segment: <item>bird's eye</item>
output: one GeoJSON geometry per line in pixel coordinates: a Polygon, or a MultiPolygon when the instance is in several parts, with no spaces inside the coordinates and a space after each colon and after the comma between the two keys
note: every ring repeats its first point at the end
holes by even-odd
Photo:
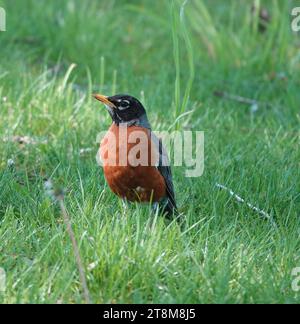
{"type": "Polygon", "coordinates": [[[119,105],[119,107],[121,110],[129,108],[130,104],[131,103],[127,100],[122,100],[119,105]]]}

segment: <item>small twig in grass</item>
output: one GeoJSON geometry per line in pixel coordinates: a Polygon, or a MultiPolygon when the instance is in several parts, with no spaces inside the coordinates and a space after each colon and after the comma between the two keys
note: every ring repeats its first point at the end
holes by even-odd
{"type": "Polygon", "coordinates": [[[235,95],[230,94],[222,91],[215,91],[214,94],[215,96],[222,97],[226,99],[228,99],[236,101],[240,103],[251,105],[257,103],[257,100],[253,99],[251,99],[235,95]]]}
{"type": "Polygon", "coordinates": [[[58,202],[68,234],[72,243],[73,250],[75,257],[78,269],[84,297],[86,304],[91,304],[91,300],[89,291],[86,279],[86,276],[83,264],[81,258],[78,245],[75,236],[74,231],[73,231],[70,218],[64,203],[64,192],[61,190],[57,190],[53,189],[52,182],[49,180],[45,182],[45,189],[48,195],[50,195],[54,200],[58,202]]]}
{"type": "Polygon", "coordinates": [[[215,96],[238,102],[242,104],[250,105],[254,113],[255,112],[256,112],[260,106],[270,107],[270,103],[260,102],[254,99],[246,98],[241,96],[230,94],[226,92],[220,91],[215,91],[214,94],[215,96]]]}
{"type": "Polygon", "coordinates": [[[75,235],[72,228],[70,219],[67,211],[65,206],[63,197],[62,195],[58,197],[57,198],[58,202],[61,210],[67,230],[68,233],[71,240],[77,265],[78,267],[80,278],[81,283],[83,288],[84,297],[87,304],[91,304],[91,301],[89,292],[86,279],[84,268],[80,255],[79,249],[76,240],[75,235]]]}
{"type": "Polygon", "coordinates": [[[9,137],[5,137],[1,140],[3,140],[3,142],[7,142],[16,143],[22,145],[33,145],[42,144],[46,144],[49,142],[45,139],[41,139],[33,138],[29,136],[13,136],[9,137]]]}
{"type": "Polygon", "coordinates": [[[273,226],[277,228],[277,225],[274,220],[272,216],[257,207],[246,201],[235,193],[230,189],[225,186],[218,183],[216,183],[216,186],[221,189],[227,191],[232,196],[240,203],[246,204],[248,207],[259,214],[264,218],[269,220],[272,224],[273,226]]]}

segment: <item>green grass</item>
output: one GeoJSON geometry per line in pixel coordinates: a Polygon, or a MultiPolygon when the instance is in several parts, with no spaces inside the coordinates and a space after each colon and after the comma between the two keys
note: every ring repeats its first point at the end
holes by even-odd
{"type": "Polygon", "coordinates": [[[176,2],[172,17],[170,2],[165,0],[117,1],[75,0],[65,1],[9,0],[0,2],[7,12],[7,32],[0,34],[1,59],[0,64],[0,189],[0,266],[7,272],[7,291],[0,294],[0,303],[83,303],[81,288],[71,245],[58,208],[44,192],[43,179],[50,178],[66,190],[66,203],[86,267],[94,262],[93,270],[87,270],[88,283],[94,303],[208,303],[299,303],[300,294],[292,291],[292,269],[300,266],[299,218],[300,202],[299,133],[300,37],[290,29],[290,10],[298,1],[259,1],[270,9],[272,20],[264,34],[259,33],[251,15],[250,1],[189,1],[185,7],[185,26],[179,16],[181,1],[176,2]],[[184,167],[173,170],[179,208],[184,215],[181,225],[153,215],[147,206],[132,205],[126,212],[105,184],[103,173],[95,158],[98,149],[97,134],[109,127],[109,117],[91,97],[93,90],[106,93],[127,92],[143,99],[154,129],[166,130],[182,112],[194,111],[178,122],[180,129],[205,130],[205,172],[201,178],[185,178],[184,167]],[[227,192],[216,189],[216,182],[224,184],[250,202],[271,214],[277,224],[277,228],[244,205],[237,203],[227,192]],[[250,107],[214,96],[216,90],[267,102],[269,106],[260,105],[257,113],[251,113],[250,107]],[[31,136],[37,143],[25,145],[3,140],[13,135],[31,136]],[[16,161],[14,169],[6,166],[9,159],[16,161]],[[92,149],[82,156],[80,149],[92,149]],[[176,75],[179,79],[174,90],[176,75]]]}

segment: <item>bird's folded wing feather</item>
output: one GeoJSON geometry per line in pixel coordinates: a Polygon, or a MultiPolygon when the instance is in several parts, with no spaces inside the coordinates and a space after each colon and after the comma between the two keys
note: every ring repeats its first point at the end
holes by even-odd
{"type": "Polygon", "coordinates": [[[151,133],[151,138],[153,142],[157,148],[159,153],[159,162],[157,168],[165,180],[167,193],[167,198],[169,199],[169,203],[171,204],[173,209],[175,210],[177,209],[174,190],[172,174],[172,170],[171,169],[167,152],[163,146],[162,140],[158,138],[157,137],[152,131],[151,133]]]}

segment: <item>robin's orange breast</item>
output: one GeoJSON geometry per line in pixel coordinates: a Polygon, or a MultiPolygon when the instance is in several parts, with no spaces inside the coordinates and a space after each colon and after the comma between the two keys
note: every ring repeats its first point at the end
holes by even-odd
{"type": "Polygon", "coordinates": [[[100,154],[103,165],[105,177],[110,188],[117,195],[130,201],[151,202],[157,202],[166,196],[166,187],[165,180],[156,167],[159,157],[158,150],[152,142],[150,135],[149,130],[141,127],[133,126],[119,126],[113,124],[102,141],[100,147],[100,154]]]}

